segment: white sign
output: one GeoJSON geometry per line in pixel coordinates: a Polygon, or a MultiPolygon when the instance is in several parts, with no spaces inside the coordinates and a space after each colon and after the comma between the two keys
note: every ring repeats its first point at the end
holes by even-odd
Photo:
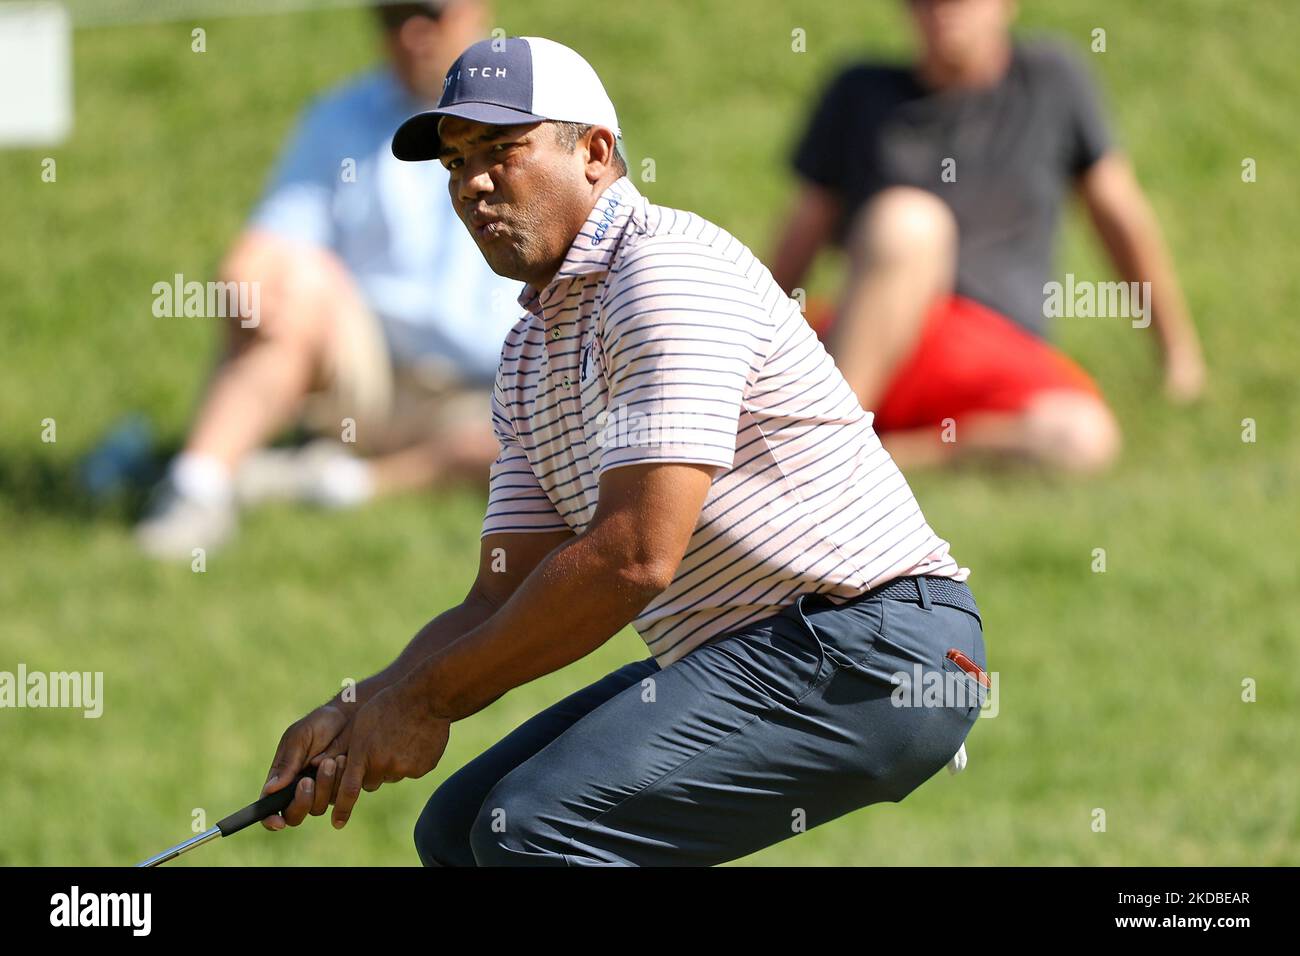
{"type": "Polygon", "coordinates": [[[68,136],[72,125],[71,21],[65,8],[59,3],[0,4],[0,146],[58,145],[68,136]]]}

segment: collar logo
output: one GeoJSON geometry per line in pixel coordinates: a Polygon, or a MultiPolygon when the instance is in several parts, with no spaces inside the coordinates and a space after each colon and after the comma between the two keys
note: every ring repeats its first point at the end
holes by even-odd
{"type": "Polygon", "coordinates": [[[603,241],[609,228],[615,220],[620,204],[615,197],[608,197],[602,201],[604,208],[598,208],[599,219],[590,242],[593,247],[600,245],[603,241]]]}

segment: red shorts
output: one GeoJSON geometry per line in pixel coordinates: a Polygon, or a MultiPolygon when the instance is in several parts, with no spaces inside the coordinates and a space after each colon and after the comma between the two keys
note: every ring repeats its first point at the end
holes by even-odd
{"type": "MultiPolygon", "coordinates": [[[[1100,397],[1099,389],[1087,373],[1064,354],[1024,330],[1000,314],[969,299],[954,295],[938,300],[926,318],[919,342],[910,356],[899,367],[876,407],[874,425],[877,432],[941,425],[947,417],[957,421],[977,412],[1023,412],[1038,393],[1054,390],[1072,390],[1100,397]]],[[[827,303],[814,299],[808,303],[807,319],[824,342],[835,315],[827,303]]]]}

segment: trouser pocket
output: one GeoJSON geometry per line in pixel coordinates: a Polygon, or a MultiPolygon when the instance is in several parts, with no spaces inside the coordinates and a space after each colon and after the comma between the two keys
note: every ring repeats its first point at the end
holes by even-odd
{"type": "Polygon", "coordinates": [[[707,660],[713,672],[740,695],[764,700],[769,704],[792,707],[824,678],[826,659],[820,643],[810,638],[794,606],[790,605],[778,615],[737,631],[714,637],[686,656],[707,660]]]}
{"type": "Polygon", "coordinates": [[[874,669],[889,676],[896,689],[896,703],[902,707],[933,709],[942,708],[969,726],[977,719],[990,694],[990,681],[985,669],[985,656],[981,629],[977,618],[963,610],[937,604],[927,608],[905,602],[891,602],[888,613],[890,625],[876,645],[876,652],[871,662],[874,669]]]}
{"type": "MultiPolygon", "coordinates": [[[[820,657],[819,682],[840,670],[855,669],[871,674],[870,662],[875,654],[876,645],[886,629],[887,601],[879,597],[856,601],[845,605],[833,605],[821,595],[805,594],[790,609],[820,657]]],[[[877,674],[877,678],[888,682],[888,675],[877,674]]]]}
{"type": "Polygon", "coordinates": [[[989,680],[981,667],[977,673],[973,673],[963,664],[970,659],[956,648],[950,648],[942,663],[943,687],[944,699],[947,705],[964,712],[972,720],[978,717],[980,711],[984,708],[989,692],[989,680]]]}

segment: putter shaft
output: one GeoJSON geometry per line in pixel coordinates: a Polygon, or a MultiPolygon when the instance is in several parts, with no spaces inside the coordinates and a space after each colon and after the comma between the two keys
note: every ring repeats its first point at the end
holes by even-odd
{"type": "Polygon", "coordinates": [[[229,836],[266,818],[282,812],[288,807],[299,784],[306,777],[314,778],[317,768],[309,766],[296,778],[292,784],[265,796],[219,821],[215,826],[137,865],[137,867],[152,867],[157,866],[219,836],[229,836]]]}
{"type": "Polygon", "coordinates": [[[214,826],[207,830],[136,865],[138,867],[154,867],[175,858],[191,849],[209,841],[221,835],[220,827],[214,826]]]}

